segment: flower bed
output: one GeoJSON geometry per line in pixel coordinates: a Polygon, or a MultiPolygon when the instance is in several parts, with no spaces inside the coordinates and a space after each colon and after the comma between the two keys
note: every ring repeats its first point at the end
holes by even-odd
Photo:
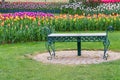
{"type": "Polygon", "coordinates": [[[99,3],[99,5],[98,5],[93,6],[92,4],[92,6],[86,3],[84,5],[82,2],[78,2],[76,3],[72,3],[64,5],[61,6],[61,11],[62,13],[73,14],[78,14],[82,15],[84,12],[86,15],[91,14],[91,15],[100,13],[105,14],[110,14],[115,13],[120,14],[120,3],[99,3]]]}
{"type": "Polygon", "coordinates": [[[91,15],[86,16],[82,15],[82,16],[75,14],[77,15],[65,15],[67,14],[61,15],[55,15],[47,13],[42,13],[24,12],[25,13],[19,12],[19,13],[9,14],[1,14],[0,17],[0,43],[10,43],[19,42],[36,41],[42,41],[46,40],[46,37],[47,31],[43,31],[43,28],[48,27],[52,28],[56,31],[91,31],[89,30],[95,31],[99,30],[97,31],[103,30],[105,31],[107,27],[111,25],[112,26],[116,29],[114,30],[120,30],[120,19],[118,14],[106,15],[102,14],[90,16],[91,15]]]}
{"type": "Polygon", "coordinates": [[[11,14],[13,13],[7,14],[1,14],[0,17],[0,43],[9,43],[20,42],[35,41],[41,41],[46,39],[46,35],[44,34],[47,32],[42,31],[42,27],[45,27],[45,24],[48,18],[52,18],[54,16],[53,14],[38,12],[39,13],[31,12],[23,12],[25,13],[20,12],[18,13],[11,14]],[[43,23],[44,25],[44,26],[42,25],[43,23]]]}
{"type": "Polygon", "coordinates": [[[23,17],[21,18],[32,17],[34,18],[39,17],[53,17],[54,15],[49,13],[37,12],[18,12],[14,13],[9,13],[3,14],[1,15],[5,21],[8,17],[8,19],[12,19],[10,18],[15,19],[16,17],[20,18],[23,17]]]}
{"type": "Polygon", "coordinates": [[[63,15],[55,16],[54,20],[52,21],[52,25],[53,25],[56,31],[105,31],[107,27],[111,25],[112,26],[116,29],[114,30],[120,30],[119,24],[120,26],[119,20],[120,22],[119,15],[117,14],[112,13],[114,14],[110,15],[106,15],[102,14],[96,15],[94,14],[93,16],[87,15],[89,16],[80,15],[82,16],[78,15],[73,15],[75,16],[69,15],[63,15]]]}
{"type": "Polygon", "coordinates": [[[54,11],[60,12],[60,7],[62,4],[66,4],[64,3],[60,3],[46,2],[5,2],[4,4],[0,3],[0,12],[7,13],[5,12],[12,11],[10,12],[14,11],[13,12],[19,11],[23,12],[24,11],[36,11],[34,12],[42,11],[49,12],[51,10],[52,13],[53,11],[56,12],[54,11]]]}

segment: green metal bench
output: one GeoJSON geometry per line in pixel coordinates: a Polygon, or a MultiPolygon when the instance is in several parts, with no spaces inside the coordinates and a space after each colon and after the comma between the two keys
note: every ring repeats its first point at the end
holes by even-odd
{"type": "Polygon", "coordinates": [[[108,54],[106,53],[110,44],[110,42],[108,38],[108,31],[112,31],[113,29],[113,27],[111,26],[109,27],[108,28],[105,33],[69,33],[71,34],[65,33],[64,34],[58,33],[50,33],[47,38],[47,46],[46,44],[47,48],[47,49],[50,55],[50,57],[48,57],[49,60],[53,58],[55,58],[55,48],[54,43],[57,42],[77,42],[77,46],[78,56],[81,56],[81,42],[103,42],[104,50],[103,60],[104,59],[106,59],[107,61],[108,54]]]}

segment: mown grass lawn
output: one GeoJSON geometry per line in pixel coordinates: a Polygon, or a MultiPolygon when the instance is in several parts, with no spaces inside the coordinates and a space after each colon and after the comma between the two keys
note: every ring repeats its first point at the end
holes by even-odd
{"type": "MultiPolygon", "coordinates": [[[[45,45],[45,42],[27,42],[29,43],[24,43],[8,44],[0,45],[0,80],[120,80],[120,60],[118,60],[110,62],[98,64],[86,65],[74,65],[68,66],[70,65],[51,64],[44,64],[40,62],[38,62],[24,56],[24,55],[29,54],[36,55],[34,54],[45,52],[47,51],[44,45],[45,45]]],[[[120,52],[120,36],[120,31],[118,31],[116,32],[110,33],[109,38],[111,42],[110,48],[109,49],[113,51],[116,51],[120,52]]],[[[95,50],[99,49],[103,49],[103,45],[100,43],[93,43],[89,42],[91,43],[82,43],[82,49],[91,49],[95,50]]],[[[76,43],[56,43],[56,48],[57,50],[70,49],[76,49],[76,43]]]]}

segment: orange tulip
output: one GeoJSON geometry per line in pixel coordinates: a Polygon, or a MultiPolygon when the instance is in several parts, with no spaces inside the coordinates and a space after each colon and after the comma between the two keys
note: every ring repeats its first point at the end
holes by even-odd
{"type": "Polygon", "coordinates": [[[3,23],[2,21],[1,26],[4,26],[4,22],[3,23]]]}

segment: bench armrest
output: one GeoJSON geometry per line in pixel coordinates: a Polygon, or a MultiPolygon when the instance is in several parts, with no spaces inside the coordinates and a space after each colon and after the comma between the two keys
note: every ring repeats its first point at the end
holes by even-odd
{"type": "Polygon", "coordinates": [[[52,33],[53,33],[53,28],[49,27],[42,27],[41,32],[44,34],[48,35],[52,33]]]}
{"type": "Polygon", "coordinates": [[[115,31],[114,30],[113,26],[109,26],[106,31],[108,34],[108,31],[111,32],[115,31]]]}

